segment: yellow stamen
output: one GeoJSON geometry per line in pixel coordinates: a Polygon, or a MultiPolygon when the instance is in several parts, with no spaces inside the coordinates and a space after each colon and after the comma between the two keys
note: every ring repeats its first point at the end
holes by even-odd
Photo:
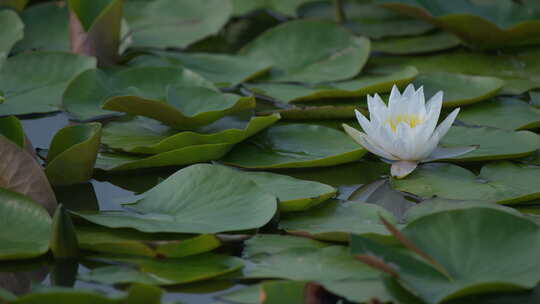
{"type": "Polygon", "coordinates": [[[387,119],[386,124],[387,122],[390,126],[393,132],[396,132],[396,127],[402,122],[406,123],[407,124],[412,128],[422,123],[423,121],[421,118],[414,114],[406,114],[402,115],[398,115],[394,117],[387,119]]]}

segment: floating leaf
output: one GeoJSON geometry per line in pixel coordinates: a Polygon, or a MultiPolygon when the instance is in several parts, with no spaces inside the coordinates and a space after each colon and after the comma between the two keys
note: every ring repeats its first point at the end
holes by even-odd
{"type": "Polygon", "coordinates": [[[209,80],[220,86],[233,86],[242,82],[252,79],[265,72],[270,68],[269,64],[245,56],[207,53],[189,53],[167,52],[159,52],[155,51],[150,55],[139,56],[130,62],[131,65],[140,66],[162,66],[185,67],[199,74],[209,80]]]}
{"type": "Polygon", "coordinates": [[[211,123],[223,117],[237,112],[255,107],[255,101],[253,97],[242,97],[232,94],[223,94],[213,89],[202,87],[178,86],[172,87],[167,88],[166,102],[138,97],[132,96],[121,96],[110,98],[103,104],[102,109],[123,112],[134,115],[140,115],[154,119],[172,127],[186,130],[198,128],[211,123]]]}
{"type": "Polygon", "coordinates": [[[0,7],[4,8],[5,7],[9,7],[14,9],[18,11],[22,11],[25,7],[29,1],[30,0],[0,0],[0,7]]]}
{"type": "Polygon", "coordinates": [[[458,126],[453,126],[441,141],[440,145],[444,147],[453,147],[479,145],[478,149],[451,159],[458,161],[475,161],[505,159],[518,158],[529,155],[540,148],[540,136],[530,131],[518,131],[518,132],[484,127],[474,128],[458,126]]]}
{"type": "Polygon", "coordinates": [[[170,166],[179,166],[211,161],[220,159],[231,150],[233,144],[223,143],[225,144],[211,144],[195,145],[168,151],[150,156],[104,152],[98,154],[95,167],[98,169],[109,171],[118,171],[170,166]]]}
{"type": "Polygon", "coordinates": [[[255,11],[253,10],[267,9],[289,16],[296,16],[296,11],[298,7],[304,4],[317,1],[319,0],[233,0],[234,10],[234,15],[243,15],[250,12],[255,11]]]}
{"type": "Polygon", "coordinates": [[[489,98],[495,95],[503,86],[503,81],[497,78],[481,76],[470,76],[461,74],[443,73],[431,73],[427,74],[422,74],[413,81],[414,86],[424,86],[424,91],[426,96],[432,96],[439,91],[444,91],[443,107],[453,107],[478,102],[489,98]]]}
{"type": "Polygon", "coordinates": [[[197,236],[173,234],[152,234],[139,232],[135,230],[125,229],[113,229],[97,226],[77,226],[77,235],[82,249],[93,251],[108,253],[145,256],[154,257],[171,257],[175,258],[202,253],[212,250],[220,246],[220,241],[213,235],[206,234],[197,236]]]}
{"type": "Polygon", "coordinates": [[[296,213],[288,215],[283,215],[280,223],[280,227],[289,233],[301,235],[306,235],[320,240],[348,242],[350,233],[368,235],[388,235],[386,229],[378,219],[382,216],[395,224],[395,218],[387,211],[383,208],[376,205],[359,202],[342,202],[337,200],[333,200],[311,210],[300,213],[296,213]]]}
{"type": "Polygon", "coordinates": [[[389,92],[393,85],[404,86],[414,79],[418,73],[415,67],[408,66],[403,68],[394,69],[394,71],[389,71],[371,70],[354,79],[341,82],[309,86],[307,85],[280,83],[255,83],[246,85],[252,92],[268,96],[280,101],[289,103],[302,102],[324,98],[343,98],[364,96],[369,94],[389,92]]]}
{"type": "Polygon", "coordinates": [[[460,112],[458,119],[461,121],[471,125],[486,126],[508,130],[515,130],[532,129],[540,127],[540,110],[518,99],[506,98],[499,98],[483,103],[465,108],[460,112]]]}
{"type": "Polygon", "coordinates": [[[154,0],[150,1],[129,1],[125,3],[125,16],[131,29],[129,35],[133,40],[132,47],[150,47],[159,48],[174,47],[183,48],[210,35],[216,34],[228,20],[232,13],[233,7],[231,1],[227,0],[211,0],[189,1],[165,0],[154,0]]]}
{"type": "Polygon", "coordinates": [[[502,204],[515,204],[539,198],[540,192],[536,186],[540,178],[540,169],[536,167],[529,167],[508,162],[498,162],[496,163],[489,163],[483,167],[478,176],[463,168],[448,164],[430,164],[421,166],[405,179],[392,180],[392,185],[395,189],[427,198],[435,196],[448,199],[459,200],[490,201],[502,204]]]}
{"type": "Polygon", "coordinates": [[[11,141],[3,136],[0,136],[0,155],[2,155],[2,160],[0,163],[0,187],[23,194],[28,196],[41,205],[52,215],[56,207],[56,200],[55,195],[48,180],[41,167],[34,157],[11,141]]]}
{"type": "Polygon", "coordinates": [[[266,193],[240,172],[219,165],[197,164],[180,170],[150,190],[142,194],[137,201],[129,204],[129,208],[135,212],[118,211],[86,212],[76,212],[76,214],[91,222],[113,228],[122,227],[131,228],[145,232],[207,233],[253,229],[263,226],[271,219],[276,211],[276,197],[266,193]]]}
{"type": "Polygon", "coordinates": [[[6,117],[0,118],[0,134],[14,143],[21,148],[25,149],[25,136],[23,128],[21,122],[14,116],[10,116],[6,117]]]}
{"type": "Polygon", "coordinates": [[[180,68],[162,67],[136,67],[134,68],[124,69],[117,72],[107,72],[100,70],[90,70],[82,73],[70,83],[65,92],[63,98],[64,107],[75,119],[82,120],[88,120],[98,116],[111,115],[116,113],[101,109],[102,105],[112,98],[117,97],[136,99],[141,99],[151,101],[165,101],[167,97],[168,88],[175,86],[200,86],[214,89],[214,85],[200,76],[188,70],[180,68]]]}
{"type": "Polygon", "coordinates": [[[142,257],[102,256],[94,256],[99,260],[104,261],[128,263],[135,267],[117,266],[108,266],[97,268],[78,277],[83,280],[108,284],[131,283],[135,282],[156,285],[173,285],[190,283],[209,279],[241,269],[244,265],[241,259],[234,257],[209,253],[181,258],[155,259],[142,257]]]}
{"type": "Polygon", "coordinates": [[[247,141],[236,146],[223,160],[226,163],[245,168],[291,168],[332,166],[357,160],[363,156],[366,151],[358,146],[343,132],[330,128],[317,125],[301,124],[287,124],[274,126],[258,134],[247,141]]]}
{"type": "Polygon", "coordinates": [[[290,81],[314,83],[348,79],[358,74],[364,65],[369,55],[370,43],[368,39],[356,37],[337,25],[327,22],[300,20],[285,23],[269,30],[243,48],[242,53],[260,61],[271,63],[273,67],[270,73],[270,81],[290,81]]]}
{"type": "Polygon", "coordinates": [[[191,146],[195,145],[216,144],[228,143],[233,144],[240,142],[266,128],[280,119],[279,113],[273,115],[258,117],[253,117],[247,122],[236,117],[226,117],[221,119],[210,125],[197,129],[197,133],[190,131],[180,132],[153,120],[141,117],[136,117],[126,121],[116,122],[109,123],[103,130],[103,143],[111,148],[133,153],[156,154],[191,146]]]}
{"type": "Polygon", "coordinates": [[[78,74],[94,67],[96,63],[94,58],[67,53],[55,52],[29,52],[10,57],[5,63],[0,71],[0,88],[5,94],[6,101],[0,105],[0,115],[14,115],[36,113],[46,113],[60,110],[61,97],[68,84],[68,82],[78,74]]]}
{"type": "Polygon", "coordinates": [[[459,46],[461,43],[460,39],[452,34],[443,31],[415,37],[389,38],[383,40],[375,41],[372,44],[373,51],[389,54],[401,55],[410,54],[418,54],[427,53],[445,50],[459,46]]]}
{"type": "Polygon", "coordinates": [[[0,260],[11,259],[21,259],[39,256],[47,252],[49,248],[49,239],[51,219],[46,210],[27,196],[1,188],[0,189],[0,212],[3,218],[0,222],[0,228],[2,232],[0,239],[0,260]]]}
{"type": "Polygon", "coordinates": [[[537,19],[540,17],[540,11],[532,7],[510,1],[482,1],[478,2],[465,0],[454,1],[451,5],[443,0],[435,0],[428,3],[417,0],[376,0],[377,3],[415,17],[420,18],[443,28],[453,33],[472,46],[483,49],[494,49],[504,47],[538,44],[540,41],[537,37],[540,33],[539,29],[540,23],[537,19]]]}
{"type": "Polygon", "coordinates": [[[16,13],[10,10],[2,10],[0,13],[0,67],[1,69],[4,60],[7,56],[15,43],[23,38],[23,31],[24,25],[23,23],[16,13]]]}
{"type": "Polygon", "coordinates": [[[51,228],[50,247],[53,254],[56,259],[63,258],[75,258],[78,256],[79,248],[77,236],[75,232],[75,228],[68,213],[61,203],[56,210],[53,218],[51,228]]]}
{"type": "Polygon", "coordinates": [[[50,182],[55,185],[65,185],[85,182],[92,178],[94,168],[100,143],[101,133],[101,123],[90,123],[70,126],[65,127],[56,133],[51,143],[47,156],[47,163],[45,171],[50,182]]]}
{"type": "Polygon", "coordinates": [[[261,254],[275,254],[289,249],[298,248],[310,248],[314,250],[330,246],[329,244],[306,238],[287,235],[261,234],[257,234],[245,242],[245,246],[243,252],[243,257],[248,258],[261,254]]]}

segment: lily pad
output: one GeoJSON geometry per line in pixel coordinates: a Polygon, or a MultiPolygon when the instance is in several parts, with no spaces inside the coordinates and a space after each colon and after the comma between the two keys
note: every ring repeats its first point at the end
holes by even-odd
{"type": "Polygon", "coordinates": [[[129,229],[113,229],[97,226],[77,226],[77,235],[81,249],[106,253],[144,256],[155,257],[168,257],[175,258],[202,253],[212,250],[220,246],[220,241],[213,235],[201,235],[197,236],[173,234],[154,234],[144,233],[129,229]]]}
{"type": "Polygon", "coordinates": [[[390,222],[395,223],[395,219],[390,213],[380,206],[359,202],[345,202],[333,200],[306,212],[283,215],[280,221],[280,227],[289,233],[301,235],[306,235],[319,240],[348,242],[351,233],[367,235],[388,235],[387,231],[379,219],[381,215],[390,222]]]}
{"type": "Polygon", "coordinates": [[[212,83],[187,69],[167,67],[135,67],[114,72],[107,72],[95,69],[82,73],[70,83],[63,96],[63,106],[76,120],[89,120],[95,117],[118,114],[112,111],[102,110],[102,104],[115,99],[144,102],[162,102],[164,108],[168,105],[163,101],[167,100],[170,87],[203,87],[211,89],[215,89],[212,83]]]}
{"type": "Polygon", "coordinates": [[[208,36],[215,34],[225,25],[232,13],[233,9],[231,1],[227,0],[211,0],[189,1],[165,0],[153,0],[151,1],[130,1],[125,3],[124,15],[131,29],[129,36],[133,39],[132,47],[150,47],[159,48],[174,47],[183,48],[208,36]]]}
{"type": "Polygon", "coordinates": [[[23,31],[24,25],[20,18],[14,11],[8,10],[2,10],[0,13],[0,66],[1,69],[4,60],[7,56],[15,43],[23,38],[23,31]]]}
{"type": "Polygon", "coordinates": [[[261,188],[277,197],[279,201],[279,210],[283,212],[300,211],[309,209],[326,201],[336,194],[336,189],[328,185],[316,182],[297,179],[286,175],[264,172],[244,172],[245,176],[257,184],[261,188]]]}
{"type": "Polygon", "coordinates": [[[409,37],[391,38],[375,41],[372,44],[373,51],[389,54],[401,55],[410,54],[419,54],[447,50],[461,45],[461,40],[452,34],[442,31],[416,37],[409,37]]]}
{"type": "Polygon", "coordinates": [[[98,268],[78,276],[82,280],[96,282],[107,284],[132,283],[134,282],[157,285],[174,285],[190,283],[209,279],[241,269],[244,265],[241,259],[234,257],[209,253],[204,254],[180,258],[157,259],[141,257],[103,256],[95,256],[94,258],[104,261],[128,263],[134,267],[118,266],[107,266],[98,268]]]}
{"type": "Polygon", "coordinates": [[[83,71],[94,68],[97,63],[94,58],[67,53],[55,52],[29,52],[10,57],[5,63],[0,71],[0,88],[5,94],[6,101],[0,105],[0,116],[7,115],[15,115],[35,113],[43,113],[59,111],[61,107],[61,97],[70,80],[83,71]]]}
{"type": "Polygon", "coordinates": [[[468,295],[505,290],[530,289],[537,285],[540,276],[536,270],[540,270],[540,263],[536,257],[540,252],[540,228],[534,223],[516,214],[490,208],[482,208],[478,207],[437,213],[422,217],[404,227],[403,233],[412,243],[435,262],[422,261],[398,252],[393,248],[367,241],[360,237],[352,236],[352,254],[365,254],[374,256],[380,259],[396,272],[398,283],[421,298],[427,303],[437,304],[443,301],[468,295]],[[410,264],[411,259],[417,261],[410,264]],[[489,234],[483,233],[488,229],[489,234]]]}
{"type": "Polygon", "coordinates": [[[529,155],[540,148],[540,136],[530,131],[512,131],[483,127],[476,128],[472,127],[452,126],[440,143],[441,146],[448,147],[479,145],[478,149],[457,157],[451,158],[452,160],[461,161],[477,161],[519,158],[529,155]]]}
{"type": "Polygon", "coordinates": [[[1,188],[0,189],[0,211],[3,218],[0,223],[0,227],[2,232],[0,236],[0,260],[19,259],[29,258],[39,256],[47,252],[49,248],[49,243],[51,219],[46,210],[31,199],[24,195],[1,188]]]}
{"type": "Polygon", "coordinates": [[[253,97],[242,97],[232,94],[223,94],[213,89],[202,87],[180,86],[176,86],[167,88],[167,93],[166,102],[138,97],[132,96],[121,96],[110,98],[103,104],[102,109],[123,112],[134,115],[141,115],[158,120],[170,126],[181,129],[194,129],[211,123],[227,115],[247,109],[255,107],[255,101],[253,97]]]}
{"type": "Polygon", "coordinates": [[[430,164],[421,166],[405,179],[392,180],[392,185],[396,190],[412,193],[421,197],[427,198],[435,196],[447,199],[473,201],[490,201],[502,204],[512,204],[521,203],[540,198],[540,192],[537,185],[540,180],[540,168],[506,162],[489,163],[482,168],[478,176],[461,167],[449,164],[430,164]]]}
{"type": "Polygon", "coordinates": [[[192,131],[180,132],[164,125],[154,120],[141,117],[136,117],[126,121],[109,123],[103,130],[103,143],[109,147],[115,149],[133,153],[156,154],[191,146],[195,145],[216,144],[228,143],[233,144],[240,142],[273,124],[280,119],[279,113],[273,115],[258,117],[253,117],[247,122],[235,117],[226,117],[219,120],[212,124],[196,129],[197,133],[192,131]]]}
{"type": "Polygon", "coordinates": [[[491,1],[475,1],[461,0],[455,1],[451,4],[443,0],[436,0],[428,2],[417,0],[376,0],[377,3],[415,17],[437,25],[455,34],[468,44],[481,49],[494,49],[504,47],[538,44],[540,40],[536,37],[540,34],[540,21],[536,20],[540,17],[540,11],[532,7],[510,1],[501,0],[491,1]]]}
{"type": "Polygon", "coordinates": [[[234,10],[234,15],[243,15],[250,12],[255,11],[253,10],[267,9],[283,14],[287,16],[296,16],[296,12],[297,8],[304,4],[312,2],[319,1],[320,0],[233,0],[234,10]]]}
{"type": "Polygon", "coordinates": [[[144,55],[136,57],[130,62],[130,65],[139,66],[162,66],[185,67],[199,74],[219,86],[232,86],[252,79],[264,73],[270,68],[269,64],[245,56],[207,53],[189,53],[167,52],[159,52],[155,51],[150,55],[144,55]]]}
{"type": "Polygon", "coordinates": [[[314,250],[330,246],[329,244],[306,238],[287,235],[261,234],[257,234],[245,242],[245,246],[243,250],[243,258],[249,258],[261,254],[274,254],[294,248],[310,248],[314,250]]]}
{"type": "Polygon", "coordinates": [[[268,96],[280,101],[289,103],[302,102],[324,98],[344,98],[364,96],[369,94],[389,92],[393,85],[404,86],[413,80],[419,72],[414,67],[408,66],[390,71],[385,71],[371,70],[354,79],[341,82],[315,85],[311,86],[307,85],[280,83],[255,83],[246,85],[252,92],[268,96]]]}
{"type": "Polygon", "coordinates": [[[429,73],[427,74],[420,74],[412,83],[417,87],[424,86],[424,91],[426,96],[432,96],[439,91],[444,91],[444,97],[443,107],[452,107],[474,103],[487,99],[496,95],[503,86],[504,82],[498,78],[481,76],[471,76],[462,74],[442,73],[429,73]]]}
{"type": "Polygon", "coordinates": [[[150,190],[142,194],[137,201],[130,203],[128,208],[134,212],[119,211],[79,212],[74,213],[89,221],[101,225],[113,228],[131,228],[144,232],[208,233],[253,229],[265,225],[274,215],[277,209],[275,197],[265,192],[240,172],[219,165],[197,164],[180,170],[150,190]]]}
{"type": "Polygon", "coordinates": [[[21,148],[25,149],[25,134],[21,122],[14,116],[9,116],[7,117],[0,118],[0,134],[14,143],[21,148]]]}
{"type": "Polygon", "coordinates": [[[247,55],[251,58],[272,64],[269,80],[274,81],[291,81],[313,83],[342,80],[351,78],[358,74],[366,62],[370,49],[369,39],[356,37],[338,25],[328,22],[299,20],[285,23],[269,30],[261,35],[242,49],[241,53],[247,55]]]}
{"type": "Polygon", "coordinates": [[[47,163],[45,171],[50,182],[55,185],[65,185],[81,183],[85,182],[92,178],[94,168],[100,143],[101,131],[101,123],[90,123],[64,127],[54,137],[51,143],[47,156],[47,163]]]}
{"type": "Polygon", "coordinates": [[[465,108],[460,113],[458,119],[463,122],[470,125],[486,126],[508,130],[515,130],[532,129],[540,127],[540,110],[518,99],[508,98],[497,98],[480,104],[465,108]]]}
{"type": "Polygon", "coordinates": [[[355,161],[359,159],[365,154],[366,150],[360,148],[343,132],[330,128],[317,125],[301,124],[287,124],[274,126],[260,133],[246,141],[235,146],[231,152],[224,157],[223,162],[236,166],[248,168],[287,168],[320,167],[331,166],[355,161]]]}
{"type": "Polygon", "coordinates": [[[108,171],[118,171],[171,166],[180,166],[216,160],[220,159],[230,151],[234,144],[222,143],[220,144],[206,144],[189,146],[149,156],[133,154],[120,153],[102,152],[98,154],[96,161],[95,168],[108,171]]]}

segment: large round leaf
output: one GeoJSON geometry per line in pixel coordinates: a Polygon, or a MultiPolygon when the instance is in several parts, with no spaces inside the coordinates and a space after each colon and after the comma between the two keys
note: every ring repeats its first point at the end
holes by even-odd
{"type": "Polygon", "coordinates": [[[504,98],[500,98],[491,100],[487,102],[465,108],[459,114],[458,119],[463,122],[470,125],[486,126],[509,130],[513,130],[532,129],[540,127],[540,110],[518,99],[504,98]]]}
{"type": "Polygon", "coordinates": [[[248,122],[235,117],[226,117],[207,126],[197,129],[197,133],[190,131],[180,132],[164,125],[154,120],[141,117],[136,117],[126,121],[116,122],[109,123],[104,129],[103,136],[103,143],[109,147],[115,149],[134,153],[157,154],[190,146],[195,145],[228,143],[233,144],[240,142],[249,137],[266,128],[280,119],[279,114],[259,117],[252,117],[248,122]]]}
{"type": "Polygon", "coordinates": [[[540,32],[540,22],[536,19],[540,18],[540,10],[523,4],[505,0],[481,1],[456,0],[451,3],[444,0],[423,1],[419,0],[377,0],[376,3],[382,3],[386,7],[395,9],[409,15],[417,17],[439,26],[455,34],[472,46],[485,49],[492,49],[510,46],[538,44],[540,40],[538,36],[540,32]]]}
{"type": "Polygon", "coordinates": [[[325,22],[300,20],[285,23],[264,33],[244,48],[241,52],[260,61],[271,63],[273,67],[271,71],[270,80],[275,81],[293,81],[313,83],[348,79],[359,73],[368,58],[370,47],[370,43],[368,39],[356,37],[344,29],[333,23],[325,22]]]}
{"type": "Polygon", "coordinates": [[[56,134],[51,143],[47,156],[47,163],[45,171],[50,182],[55,185],[65,185],[81,183],[85,182],[92,178],[94,168],[100,143],[101,131],[101,123],[90,123],[64,127],[56,134]]]}
{"type": "Polygon", "coordinates": [[[150,190],[142,194],[137,201],[129,204],[129,209],[136,212],[116,211],[104,211],[96,213],[84,212],[75,213],[87,220],[108,227],[124,227],[136,229],[145,232],[209,233],[251,229],[260,227],[267,223],[273,216],[277,209],[275,196],[268,194],[240,172],[218,165],[198,164],[180,170],[150,190]]]}
{"type": "Polygon", "coordinates": [[[296,11],[298,7],[306,3],[318,1],[319,0],[233,0],[234,10],[234,15],[242,15],[250,12],[256,10],[265,9],[269,9],[282,14],[289,16],[296,16],[296,11]]]}
{"type": "Polygon", "coordinates": [[[427,198],[434,196],[456,200],[490,201],[505,204],[524,203],[530,200],[540,198],[540,191],[537,186],[540,181],[540,168],[514,164],[509,162],[498,162],[485,165],[478,176],[463,168],[448,164],[430,164],[421,166],[405,179],[392,179],[392,185],[395,189],[427,198]]]}
{"type": "Polygon", "coordinates": [[[176,86],[194,86],[215,89],[212,83],[206,80],[200,76],[188,70],[180,68],[164,67],[134,67],[136,68],[125,69],[115,72],[107,72],[95,69],[82,73],[70,83],[63,96],[63,103],[65,110],[69,112],[73,117],[79,120],[88,120],[97,116],[110,115],[116,113],[111,111],[101,109],[102,105],[112,98],[117,97],[139,100],[139,99],[151,101],[166,101],[168,94],[168,88],[176,86]]]}
{"type": "Polygon", "coordinates": [[[18,41],[23,38],[23,31],[24,25],[21,21],[17,14],[13,11],[9,10],[2,10],[0,13],[0,68],[2,67],[3,61],[6,58],[14,44],[18,41]]]}
{"type": "Polygon", "coordinates": [[[290,103],[301,102],[326,98],[343,98],[364,96],[368,94],[390,92],[393,85],[404,86],[414,79],[418,73],[417,69],[409,66],[388,71],[371,70],[354,79],[341,82],[309,86],[307,85],[280,83],[255,83],[246,85],[251,91],[271,97],[279,101],[290,103]]]}
{"type": "Polygon", "coordinates": [[[306,212],[292,214],[283,216],[280,222],[280,227],[290,233],[304,235],[308,235],[313,238],[321,240],[348,242],[350,233],[369,235],[371,234],[388,235],[388,233],[380,220],[381,215],[389,221],[395,223],[394,217],[382,207],[376,205],[359,202],[342,202],[337,200],[333,200],[306,212]]]}
{"type": "Polygon", "coordinates": [[[149,1],[128,1],[125,5],[125,16],[132,30],[129,34],[133,41],[132,47],[153,47],[157,48],[176,47],[182,48],[207,36],[217,33],[228,20],[231,14],[233,9],[231,1],[227,0],[200,0],[196,1],[182,0],[153,0],[149,1]]]}
{"type": "Polygon", "coordinates": [[[530,131],[510,131],[485,127],[472,128],[472,127],[453,126],[442,140],[440,145],[446,147],[453,147],[479,145],[478,149],[451,159],[458,161],[474,161],[504,159],[519,158],[531,154],[535,151],[540,148],[540,136],[530,131]]]}
{"type": "Polygon", "coordinates": [[[94,68],[96,64],[96,60],[94,58],[67,53],[53,52],[30,52],[11,57],[6,61],[0,72],[0,90],[4,92],[6,100],[3,104],[0,104],[0,116],[15,114],[43,113],[57,111],[61,109],[61,97],[70,80],[83,71],[94,68]]]}
{"type": "Polygon", "coordinates": [[[0,188],[0,214],[2,214],[2,221],[0,221],[0,260],[11,259],[20,259],[34,257],[41,255],[47,252],[49,248],[49,243],[51,219],[46,210],[28,197],[21,194],[0,188]]]}
{"type": "Polygon", "coordinates": [[[222,160],[226,163],[247,168],[290,168],[331,166],[354,161],[362,157],[366,151],[357,145],[343,132],[330,128],[317,125],[301,124],[287,124],[274,126],[258,134],[247,141],[235,146],[231,152],[222,160]]]}
{"type": "Polygon", "coordinates": [[[245,245],[242,254],[243,258],[249,258],[261,254],[274,254],[294,248],[309,248],[314,250],[330,246],[330,244],[314,240],[307,238],[288,235],[264,234],[255,235],[244,243],[245,245]]]}
{"type": "Polygon", "coordinates": [[[417,37],[389,38],[373,42],[372,47],[374,51],[390,54],[395,54],[399,55],[406,54],[420,54],[441,51],[459,46],[461,43],[460,39],[449,33],[442,31],[417,37]]]}
{"type": "Polygon", "coordinates": [[[453,107],[478,102],[489,98],[495,95],[503,86],[503,81],[497,78],[480,76],[470,76],[461,74],[443,73],[430,73],[426,74],[422,74],[413,81],[414,86],[424,86],[424,91],[426,96],[432,96],[439,91],[443,91],[444,95],[443,101],[443,106],[448,107],[453,107]]]}

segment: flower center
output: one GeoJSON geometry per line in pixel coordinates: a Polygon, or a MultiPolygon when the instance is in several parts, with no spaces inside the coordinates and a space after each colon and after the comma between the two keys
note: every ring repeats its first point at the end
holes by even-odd
{"type": "Polygon", "coordinates": [[[396,132],[396,127],[402,122],[406,123],[407,124],[412,128],[422,123],[423,121],[424,120],[417,115],[413,114],[405,114],[403,115],[398,115],[394,117],[392,117],[386,120],[386,121],[390,126],[393,132],[396,132]]]}

